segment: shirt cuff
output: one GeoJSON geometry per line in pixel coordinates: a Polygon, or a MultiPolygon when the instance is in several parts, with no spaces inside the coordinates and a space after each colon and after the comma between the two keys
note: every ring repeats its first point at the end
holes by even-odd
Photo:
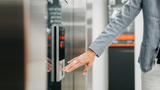
{"type": "Polygon", "coordinates": [[[90,49],[95,52],[97,57],[100,57],[103,52],[101,51],[99,47],[95,44],[91,44],[89,47],[89,49],[90,49]]]}

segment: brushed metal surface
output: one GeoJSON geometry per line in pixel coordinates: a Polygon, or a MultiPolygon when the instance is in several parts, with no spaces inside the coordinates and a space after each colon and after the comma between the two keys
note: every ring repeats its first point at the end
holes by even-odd
{"type": "Polygon", "coordinates": [[[59,72],[59,26],[56,26],[56,70],[57,78],[56,76],[57,81],[61,81],[58,79],[60,79],[59,72]]]}
{"type": "MultiPolygon", "coordinates": [[[[65,2],[62,1],[61,7],[62,15],[62,19],[61,17],[62,21],[62,25],[65,29],[65,65],[69,65],[68,64],[67,62],[73,58],[73,53],[74,55],[73,50],[74,49],[73,45],[74,41],[73,43],[73,31],[74,33],[73,28],[73,0],[69,0],[70,6],[65,2]]],[[[65,73],[65,77],[62,79],[61,84],[61,89],[64,90],[73,90],[74,83],[73,80],[73,72],[69,73],[65,73]]]]}
{"type": "MultiPolygon", "coordinates": [[[[87,4],[86,0],[70,0],[70,6],[64,2],[62,2],[62,25],[65,29],[66,30],[65,35],[65,52],[66,66],[68,61],[75,57],[80,55],[86,51],[87,49],[88,51],[88,46],[91,44],[92,40],[92,12],[91,14],[92,7],[91,9],[92,3],[90,2],[87,4]],[[87,6],[85,5],[89,5],[90,9],[89,7],[87,11],[87,6]],[[88,11],[88,13],[85,12],[88,11]]],[[[86,75],[87,76],[83,76],[82,73],[85,68],[85,66],[83,66],[79,68],[70,73],[66,73],[65,77],[62,80],[62,90],[92,90],[92,67],[89,71],[86,75]]]]}
{"type": "MultiPolygon", "coordinates": [[[[85,45],[86,33],[85,35],[86,29],[86,0],[74,0],[74,57],[76,57],[85,52],[85,45]]],[[[82,73],[85,68],[85,66],[81,66],[83,67],[80,67],[75,70],[74,71],[74,90],[85,90],[86,88],[86,78],[83,74],[82,76],[82,73]]]]}
{"type": "Polygon", "coordinates": [[[54,32],[55,34],[54,30],[54,26],[52,26],[51,31],[51,38],[52,36],[51,41],[51,46],[52,44],[51,49],[52,47],[51,51],[52,49],[52,55],[51,53],[52,60],[51,58],[52,62],[51,65],[52,65],[51,69],[52,67],[51,72],[51,81],[54,82],[54,66],[55,68],[54,63],[54,57],[55,59],[54,52],[54,32]]]}
{"type": "Polygon", "coordinates": [[[45,1],[43,0],[24,0],[23,4],[24,6],[24,25],[25,43],[25,90],[44,90],[48,89],[46,87],[47,79],[46,81],[47,69],[47,63],[45,62],[46,58],[46,49],[47,45],[46,38],[46,34],[44,30],[46,27],[46,21],[44,18],[44,17],[46,13],[46,8],[45,1]]]}
{"type": "MultiPolygon", "coordinates": [[[[93,0],[87,0],[86,3],[87,4],[86,7],[86,16],[87,28],[86,26],[87,34],[87,49],[89,47],[92,42],[92,16],[93,12],[92,14],[92,8],[93,0]]],[[[86,86],[87,90],[92,90],[92,66],[87,73],[87,79],[86,77],[87,81],[86,79],[87,88],[86,86]]]]}

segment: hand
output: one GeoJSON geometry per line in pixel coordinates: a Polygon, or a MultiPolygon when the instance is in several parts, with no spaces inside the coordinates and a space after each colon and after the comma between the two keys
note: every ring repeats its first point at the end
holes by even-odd
{"type": "Polygon", "coordinates": [[[51,59],[47,58],[47,62],[48,60],[47,65],[47,72],[51,72],[51,64],[48,62],[51,62],[51,59]]]}
{"type": "Polygon", "coordinates": [[[88,71],[89,69],[92,65],[94,61],[94,59],[96,55],[96,53],[91,50],[88,50],[88,51],[77,57],[73,59],[68,62],[69,64],[69,65],[65,67],[65,71],[68,72],[70,72],[83,65],[87,65],[87,66],[84,70],[82,74],[85,75],[88,71]]]}

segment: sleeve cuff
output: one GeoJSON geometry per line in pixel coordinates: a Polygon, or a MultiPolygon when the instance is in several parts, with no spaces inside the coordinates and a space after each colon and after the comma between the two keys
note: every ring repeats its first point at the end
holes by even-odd
{"type": "Polygon", "coordinates": [[[95,52],[97,57],[100,57],[103,52],[101,51],[99,47],[95,44],[91,44],[89,47],[89,49],[90,49],[95,52]]]}

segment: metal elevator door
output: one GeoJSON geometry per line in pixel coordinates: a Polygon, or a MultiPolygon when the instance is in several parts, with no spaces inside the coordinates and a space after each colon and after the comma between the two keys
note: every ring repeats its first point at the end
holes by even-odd
{"type": "MultiPolygon", "coordinates": [[[[87,0],[67,0],[68,3],[67,3],[63,0],[53,0],[57,2],[60,1],[57,7],[61,8],[61,19],[58,20],[62,22],[57,22],[57,24],[58,24],[64,28],[65,28],[65,65],[69,64],[67,62],[77,56],[78,56],[86,51],[87,47],[91,44],[92,40],[92,26],[91,28],[92,22],[91,18],[90,16],[88,20],[87,17],[86,13],[87,5],[87,0]],[[86,27],[89,23],[90,27],[86,27]]],[[[87,90],[91,90],[92,86],[92,80],[91,82],[92,77],[92,69],[90,69],[88,75],[91,77],[83,76],[82,73],[85,67],[86,66],[84,66],[81,67],[69,73],[65,73],[65,77],[60,82],[56,82],[50,83],[52,82],[48,81],[48,90],[55,90],[53,89],[60,90],[85,90],[86,88],[86,87],[90,89],[87,90]],[[89,84],[87,83],[86,82],[90,82],[89,84]],[[90,86],[88,87],[87,86],[87,84],[90,86]]],[[[49,29],[52,23],[49,23],[51,21],[49,15],[48,17],[48,27],[49,29]]],[[[92,7],[90,2],[89,6],[90,5],[88,9],[91,11],[92,7]]],[[[50,80],[50,73],[48,73],[48,80],[50,80]]],[[[48,47],[48,53],[50,53],[50,47],[48,47]]],[[[49,2],[51,3],[52,0],[49,2]]],[[[55,7],[57,6],[55,5],[54,5],[55,7]]],[[[54,3],[53,1],[52,3],[54,3]]],[[[48,43],[49,45],[49,42],[48,43]]]]}

